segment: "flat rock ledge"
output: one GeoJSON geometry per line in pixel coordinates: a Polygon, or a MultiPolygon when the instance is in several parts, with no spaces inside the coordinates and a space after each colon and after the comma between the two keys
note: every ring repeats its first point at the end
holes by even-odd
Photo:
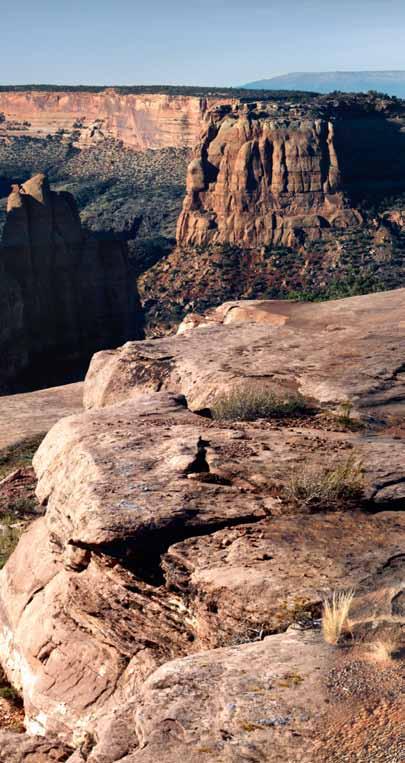
{"type": "Polygon", "coordinates": [[[390,415],[403,416],[405,412],[405,288],[392,291],[322,303],[297,303],[285,301],[243,301],[226,304],[201,316],[191,316],[184,321],[182,334],[140,342],[129,342],[119,349],[95,354],[85,381],[84,407],[92,408],[112,404],[144,392],[167,390],[185,395],[190,408],[197,410],[209,407],[219,393],[239,386],[264,384],[271,389],[297,391],[320,405],[334,409],[349,401],[359,416],[376,419],[390,415]]]}

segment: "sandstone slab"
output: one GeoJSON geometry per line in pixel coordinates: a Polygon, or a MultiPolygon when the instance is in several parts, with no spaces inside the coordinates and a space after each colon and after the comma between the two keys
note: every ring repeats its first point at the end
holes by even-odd
{"type": "Polygon", "coordinates": [[[212,759],[221,763],[283,761],[338,763],[341,749],[363,763],[384,760],[385,749],[399,763],[398,736],[403,685],[401,651],[385,664],[377,663],[372,647],[376,639],[403,639],[404,441],[387,422],[403,405],[403,290],[323,305],[268,304],[237,306],[236,321],[226,319],[234,310],[228,306],[194,330],[153,342],[138,342],[95,356],[87,383],[87,412],[61,419],[48,433],[33,461],[38,478],[37,496],[47,512],[25,533],[0,576],[0,655],[8,676],[23,698],[29,734],[59,737],[61,754],[71,747],[70,763],[173,763],[180,756],[191,763],[212,759]],[[217,393],[246,383],[301,391],[329,412],[349,399],[365,428],[322,427],[318,414],[291,421],[216,421],[195,412],[209,406],[217,393]],[[350,458],[362,461],[365,500],[353,499],[349,505],[325,506],[290,501],[287,489],[291,476],[311,466],[325,470],[350,458]],[[334,590],[355,590],[347,639],[340,648],[324,643],[318,626],[322,600],[334,590]],[[380,734],[370,733],[373,758],[368,759],[365,731],[370,716],[387,728],[380,734]]]}
{"type": "Polygon", "coordinates": [[[82,731],[100,737],[109,717],[122,724],[122,706],[138,704],[144,681],[158,666],[201,649],[252,640],[306,618],[316,619],[322,597],[334,587],[359,586],[366,576],[375,581],[363,590],[368,596],[375,588],[388,607],[401,590],[398,580],[390,580],[389,595],[378,581],[378,570],[400,552],[403,535],[402,512],[366,517],[359,513],[284,517],[272,489],[275,475],[281,481],[311,453],[323,462],[350,449],[346,434],[327,433],[323,441],[309,430],[266,429],[258,425],[221,426],[187,410],[181,397],[162,392],[63,419],[47,435],[35,457],[39,500],[46,505],[46,515],[29,528],[1,575],[0,604],[0,649],[7,676],[23,695],[29,733],[56,733],[70,745],[82,731]],[[32,549],[41,549],[38,559],[32,549]]]}
{"type": "Polygon", "coordinates": [[[184,394],[190,407],[195,410],[208,407],[218,393],[236,386],[266,384],[269,388],[297,390],[321,404],[337,406],[349,400],[361,413],[378,416],[384,410],[391,414],[402,413],[405,393],[403,362],[405,350],[405,289],[316,304],[265,301],[228,304],[209,314],[196,329],[177,336],[139,343],[128,343],[118,350],[96,354],[93,359],[85,383],[84,404],[90,408],[117,402],[145,391],[169,390],[184,394]]]}

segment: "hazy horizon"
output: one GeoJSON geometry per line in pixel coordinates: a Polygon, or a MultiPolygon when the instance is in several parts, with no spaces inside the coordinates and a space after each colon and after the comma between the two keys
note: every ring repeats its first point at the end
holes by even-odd
{"type": "Polygon", "coordinates": [[[2,8],[2,43],[0,48],[1,84],[169,85],[238,86],[247,82],[295,72],[404,71],[402,42],[405,19],[405,4],[400,0],[364,0],[360,2],[345,0],[326,7],[322,0],[292,0],[282,3],[271,0],[252,0],[248,6],[243,0],[197,0],[193,2],[152,0],[147,4],[129,0],[88,0],[86,4],[77,0],[57,6],[50,0],[21,0],[13,7],[0,0],[2,8]]]}

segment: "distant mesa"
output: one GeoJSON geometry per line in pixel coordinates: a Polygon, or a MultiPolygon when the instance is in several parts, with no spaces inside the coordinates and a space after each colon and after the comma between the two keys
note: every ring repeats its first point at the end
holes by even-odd
{"type": "Polygon", "coordinates": [[[367,92],[372,90],[405,99],[405,71],[399,70],[397,71],[352,71],[310,72],[296,72],[248,83],[242,87],[249,89],[278,90],[304,90],[321,93],[329,93],[334,91],[349,92],[367,92]]]}
{"type": "Polygon", "coordinates": [[[47,89],[28,86],[20,89],[0,87],[0,138],[15,139],[19,137],[45,138],[56,135],[64,140],[69,140],[79,148],[93,146],[109,139],[121,141],[124,145],[140,151],[170,147],[193,146],[198,139],[204,115],[209,107],[221,102],[231,102],[232,95],[215,95],[202,97],[168,93],[123,92],[118,88],[97,89],[87,88],[56,88],[51,86],[47,89]]]}

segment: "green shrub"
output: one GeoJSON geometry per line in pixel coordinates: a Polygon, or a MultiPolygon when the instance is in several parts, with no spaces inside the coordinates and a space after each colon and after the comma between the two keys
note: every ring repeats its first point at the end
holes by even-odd
{"type": "Polygon", "coordinates": [[[1,686],[0,689],[0,698],[10,701],[17,704],[20,698],[19,697],[16,691],[10,686],[1,686]]]}
{"type": "Polygon", "coordinates": [[[212,417],[218,420],[230,420],[253,421],[260,419],[268,419],[301,416],[310,412],[311,408],[306,400],[297,393],[278,394],[266,388],[251,387],[237,388],[218,396],[210,408],[212,417]]]}

